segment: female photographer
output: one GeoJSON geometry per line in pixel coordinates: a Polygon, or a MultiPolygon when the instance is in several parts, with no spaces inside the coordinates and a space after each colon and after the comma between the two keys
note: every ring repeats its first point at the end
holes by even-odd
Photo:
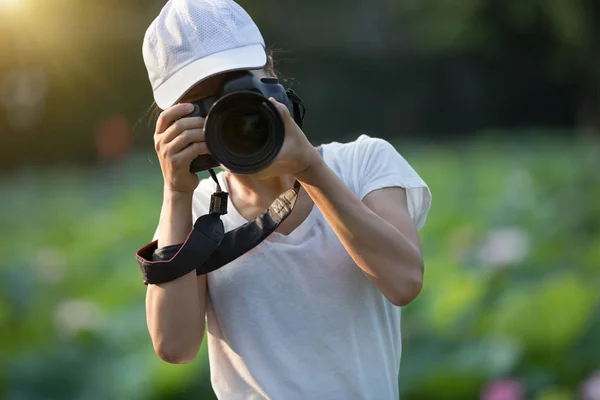
{"type": "MultiPolygon", "coordinates": [[[[401,354],[400,307],[411,303],[421,291],[423,280],[423,262],[417,230],[423,225],[432,199],[426,184],[389,142],[363,135],[351,143],[330,143],[314,148],[284,105],[270,98],[285,124],[285,141],[276,159],[266,168],[254,174],[237,174],[225,170],[217,175],[220,186],[230,194],[228,212],[222,219],[227,232],[257,217],[298,180],[301,186],[294,209],[287,219],[258,246],[222,268],[198,277],[194,271],[169,282],[148,285],[146,305],[148,327],[157,356],[170,363],[186,363],[194,360],[205,336],[208,343],[212,385],[217,397],[227,399],[397,399],[399,366],[401,354]]],[[[149,28],[144,39],[144,57],[157,105],[163,110],[157,121],[154,139],[164,179],[163,203],[156,236],[159,248],[185,243],[196,218],[207,214],[215,183],[190,172],[190,164],[197,156],[208,154],[202,117],[186,117],[194,110],[191,103],[216,94],[235,71],[249,71],[258,78],[275,77],[271,57],[266,56],[264,39],[249,15],[232,0],[170,0],[149,28]]]]}

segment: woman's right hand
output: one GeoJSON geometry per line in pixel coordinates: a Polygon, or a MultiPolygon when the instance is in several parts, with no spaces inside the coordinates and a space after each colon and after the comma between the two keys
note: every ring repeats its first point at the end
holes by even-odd
{"type": "Polygon", "coordinates": [[[175,105],[163,111],[158,118],[154,135],[155,149],[159,158],[164,180],[165,189],[174,193],[191,195],[199,183],[199,177],[194,173],[190,172],[190,164],[197,156],[209,154],[204,139],[204,119],[200,117],[183,118],[194,110],[193,104],[186,103],[175,105]]]}

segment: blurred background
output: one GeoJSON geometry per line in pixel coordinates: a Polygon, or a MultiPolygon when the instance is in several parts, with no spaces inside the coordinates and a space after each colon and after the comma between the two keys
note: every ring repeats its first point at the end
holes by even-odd
{"type": "MultiPolygon", "coordinates": [[[[363,133],[389,140],[432,187],[433,206],[421,235],[426,265],[425,288],[417,300],[403,310],[403,357],[399,382],[403,399],[533,399],[537,400],[600,399],[600,8],[598,0],[442,1],[386,0],[240,1],[258,23],[275,58],[281,77],[303,97],[308,107],[305,131],[313,143],[353,140],[363,133]]],[[[145,327],[144,288],[133,253],[151,239],[158,222],[163,183],[152,140],[153,128],[148,111],[153,101],[141,54],[143,33],[165,2],[154,0],[0,0],[0,385],[0,399],[213,399],[205,346],[193,364],[174,366],[160,361],[154,353],[145,327]]]]}

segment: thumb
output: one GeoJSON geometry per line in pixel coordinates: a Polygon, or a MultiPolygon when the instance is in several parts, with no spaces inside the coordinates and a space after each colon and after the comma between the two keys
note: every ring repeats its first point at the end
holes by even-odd
{"type": "Polygon", "coordinates": [[[270,97],[269,100],[278,110],[286,122],[287,122],[287,120],[291,119],[291,115],[288,108],[283,104],[279,102],[272,97],[270,97]]]}

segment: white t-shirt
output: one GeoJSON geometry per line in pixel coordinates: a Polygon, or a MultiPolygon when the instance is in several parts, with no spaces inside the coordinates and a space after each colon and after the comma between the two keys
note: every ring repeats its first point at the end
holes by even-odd
{"type": "MultiPolygon", "coordinates": [[[[355,264],[315,204],[306,220],[288,236],[275,232],[258,246],[235,261],[208,275],[207,335],[212,386],[219,399],[329,400],[354,399],[387,400],[398,399],[398,377],[401,352],[400,309],[389,302],[355,264]]],[[[334,142],[322,146],[324,161],[361,201],[370,192],[380,188],[398,186],[406,188],[409,213],[418,229],[423,226],[431,201],[431,195],[425,183],[403,157],[387,141],[362,135],[355,141],[345,144],[334,142]]],[[[193,202],[193,220],[207,212],[210,198],[216,187],[212,179],[203,179],[195,192],[193,202]]],[[[247,222],[229,201],[228,214],[222,217],[226,232],[247,222]]],[[[228,188],[221,172],[218,176],[222,188],[228,188]]]]}

